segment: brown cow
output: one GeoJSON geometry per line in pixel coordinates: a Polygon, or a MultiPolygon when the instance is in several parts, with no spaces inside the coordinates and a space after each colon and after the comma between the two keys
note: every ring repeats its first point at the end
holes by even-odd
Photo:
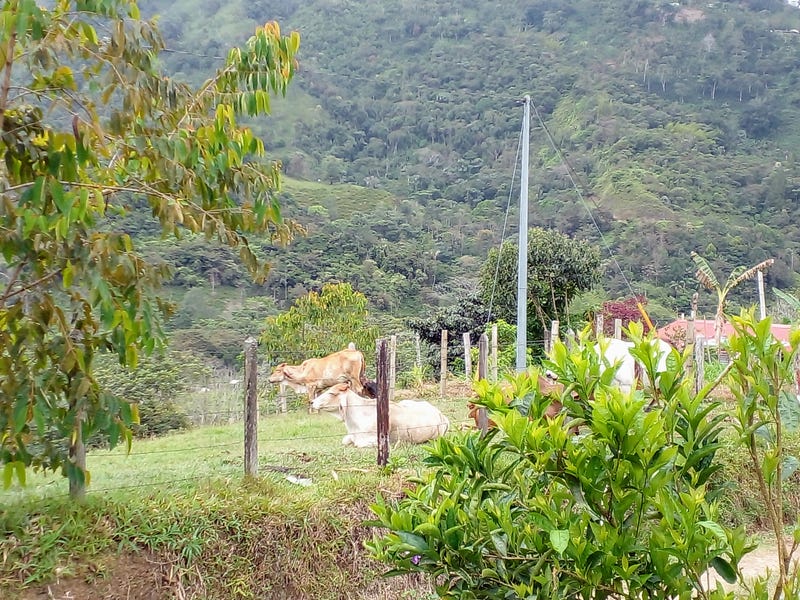
{"type": "Polygon", "coordinates": [[[363,355],[360,351],[348,349],[333,353],[324,357],[307,359],[299,365],[289,365],[283,362],[277,366],[269,377],[269,383],[283,383],[298,393],[306,392],[310,403],[315,397],[318,392],[339,383],[348,382],[352,385],[353,390],[360,394],[364,394],[365,370],[365,363],[363,355]]]}

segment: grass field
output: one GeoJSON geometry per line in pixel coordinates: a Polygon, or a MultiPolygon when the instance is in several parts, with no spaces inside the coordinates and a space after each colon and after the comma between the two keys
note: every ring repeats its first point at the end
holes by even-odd
{"type": "MultiPolygon", "coordinates": [[[[380,573],[386,568],[367,559],[360,543],[373,533],[362,524],[371,517],[368,507],[378,493],[395,497],[422,465],[424,450],[419,446],[399,445],[391,448],[388,468],[376,467],[376,450],[341,446],[345,426],[331,415],[294,411],[262,417],[259,423],[259,476],[255,481],[243,477],[243,423],[201,427],[155,439],[135,440],[130,455],[122,448],[89,451],[86,463],[92,476],[85,504],[76,504],[67,497],[68,485],[59,474],[31,474],[26,486],[0,491],[0,597],[26,600],[58,585],[62,597],[113,598],[126,581],[129,597],[136,597],[136,582],[160,569],[166,583],[163,595],[140,597],[258,598],[367,598],[376,589],[382,589],[380,598],[424,597],[427,584],[421,581],[380,581],[380,573]]],[[[451,418],[454,429],[466,419],[466,400],[432,400],[451,418]]]]}

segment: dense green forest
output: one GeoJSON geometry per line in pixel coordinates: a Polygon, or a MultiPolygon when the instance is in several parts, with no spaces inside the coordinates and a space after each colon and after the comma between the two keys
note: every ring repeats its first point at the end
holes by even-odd
{"type": "MultiPolygon", "coordinates": [[[[503,2],[432,0],[423,5],[405,0],[176,1],[144,0],[143,11],[158,15],[170,51],[161,55],[166,68],[178,78],[198,82],[210,77],[228,46],[271,18],[301,33],[300,71],[286,99],[274,101],[272,117],[252,124],[289,176],[281,196],[284,214],[301,222],[309,232],[285,250],[263,243],[260,251],[275,264],[265,288],[250,287],[232,256],[199,243],[152,242],[154,249],[179,268],[175,284],[186,289],[198,285],[241,288],[246,296],[261,295],[271,311],[327,281],[347,280],[369,297],[374,309],[398,315],[419,314],[421,306],[447,305],[472,285],[489,249],[514,233],[519,176],[514,177],[522,113],[517,100],[530,93],[534,104],[531,145],[531,224],[550,227],[597,244],[606,260],[600,297],[620,297],[641,292],[667,311],[687,311],[691,294],[697,289],[689,252],[701,252],[722,272],[774,256],[776,264],[767,274],[767,285],[790,289],[795,283],[795,255],[800,245],[800,171],[795,150],[800,142],[800,90],[796,66],[800,61],[800,10],[778,0],[714,2],[513,0],[503,2]]],[[[744,286],[733,302],[750,303],[756,286],[744,286]]],[[[701,310],[712,312],[710,295],[701,301],[701,310]]]]}

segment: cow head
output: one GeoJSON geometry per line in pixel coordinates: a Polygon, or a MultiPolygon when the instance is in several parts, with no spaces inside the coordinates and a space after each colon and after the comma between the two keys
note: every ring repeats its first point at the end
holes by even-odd
{"type": "Polygon", "coordinates": [[[350,387],[349,383],[339,383],[329,388],[314,399],[311,405],[313,409],[318,410],[335,411],[340,410],[343,402],[346,404],[346,394],[350,391],[350,387]]]}
{"type": "Polygon", "coordinates": [[[287,365],[286,363],[281,363],[275,367],[268,379],[269,383],[279,383],[284,381],[285,377],[284,370],[287,365]]]}

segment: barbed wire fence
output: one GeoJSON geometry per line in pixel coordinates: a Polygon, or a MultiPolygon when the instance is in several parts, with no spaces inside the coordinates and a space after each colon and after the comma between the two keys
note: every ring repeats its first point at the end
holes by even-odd
{"type": "MultiPolygon", "coordinates": [[[[477,420],[469,417],[468,400],[472,393],[472,379],[476,375],[496,381],[497,344],[495,332],[489,338],[485,334],[478,340],[477,367],[472,373],[470,361],[475,350],[470,336],[456,335],[454,343],[460,344],[463,359],[455,365],[446,342],[438,348],[425,347],[414,334],[403,333],[383,339],[389,361],[394,366],[380,375],[376,351],[375,369],[367,369],[367,378],[386,381],[387,398],[390,389],[395,398],[422,398],[430,400],[449,416],[451,429],[475,428],[479,419],[485,428],[486,416],[479,413],[477,420]],[[431,383],[436,377],[430,365],[440,359],[443,350],[445,354],[444,370],[437,375],[446,382],[437,395],[431,383]],[[457,375],[451,371],[451,366],[462,370],[457,375]]],[[[277,364],[290,361],[300,363],[305,357],[289,352],[267,354],[258,360],[257,352],[251,354],[252,370],[249,376],[247,369],[220,371],[215,374],[216,382],[198,382],[186,407],[186,416],[193,425],[206,431],[213,431],[213,427],[247,422],[249,412],[251,418],[250,433],[254,432],[273,448],[297,442],[341,439],[343,432],[296,435],[281,432],[284,413],[304,413],[308,411],[308,396],[287,391],[282,399],[279,386],[269,383],[269,375],[277,364]],[[253,380],[248,388],[248,376],[253,380]]],[[[125,458],[130,462],[156,460],[160,454],[167,458],[180,454],[204,456],[192,472],[173,473],[167,467],[160,476],[149,481],[87,488],[88,493],[163,486],[223,478],[234,480],[242,477],[242,467],[253,476],[273,470],[288,475],[301,472],[301,466],[295,458],[299,451],[289,450],[280,455],[284,463],[258,466],[258,447],[248,446],[247,428],[243,428],[242,440],[215,442],[211,434],[207,443],[199,444],[195,440],[183,448],[170,447],[158,450],[136,451],[135,446],[131,453],[109,453],[91,457],[91,461],[115,461],[125,458]]],[[[558,324],[554,323],[550,333],[552,339],[534,340],[527,345],[534,349],[547,348],[558,335],[558,324]]],[[[701,352],[695,354],[695,360],[703,360],[701,352]]]]}
{"type": "MultiPolygon", "coordinates": [[[[198,444],[193,442],[182,448],[171,447],[157,450],[137,451],[135,445],[130,453],[89,452],[90,465],[111,462],[127,462],[126,469],[131,469],[137,462],[157,460],[160,455],[167,458],[178,455],[203,455],[203,459],[190,474],[175,474],[167,468],[157,477],[145,482],[133,482],[120,485],[89,486],[86,491],[92,494],[147,488],[156,489],[177,484],[189,484],[211,479],[240,477],[247,446],[246,435],[234,442],[198,444]]],[[[436,377],[430,366],[437,349],[426,348],[415,334],[403,333],[395,335],[393,355],[394,362],[393,379],[398,375],[399,388],[391,388],[404,398],[425,396],[450,416],[450,428],[461,429],[474,426],[474,420],[468,418],[466,396],[472,386],[464,378],[448,373],[452,391],[450,396],[432,398],[427,384],[436,377]],[[451,418],[460,413],[464,418],[451,418]]],[[[247,370],[224,369],[215,371],[212,379],[197,382],[181,404],[185,409],[184,415],[194,428],[210,428],[246,422],[246,412],[247,370]]],[[[256,417],[256,431],[263,425],[280,425],[284,406],[286,413],[304,413],[308,411],[307,396],[288,391],[282,400],[280,386],[269,383],[268,378],[275,366],[281,362],[300,362],[308,357],[296,352],[265,355],[258,361],[255,373],[256,417]]],[[[302,435],[269,435],[264,441],[272,446],[301,441],[323,441],[341,439],[345,432],[302,435]]],[[[289,475],[300,470],[298,466],[288,461],[283,464],[262,465],[261,471],[275,471],[289,475]]],[[[254,449],[249,460],[252,474],[258,474],[258,450],[254,449]]],[[[367,378],[378,379],[377,370],[367,370],[367,378]]],[[[274,428],[261,428],[261,435],[274,428]]]]}

